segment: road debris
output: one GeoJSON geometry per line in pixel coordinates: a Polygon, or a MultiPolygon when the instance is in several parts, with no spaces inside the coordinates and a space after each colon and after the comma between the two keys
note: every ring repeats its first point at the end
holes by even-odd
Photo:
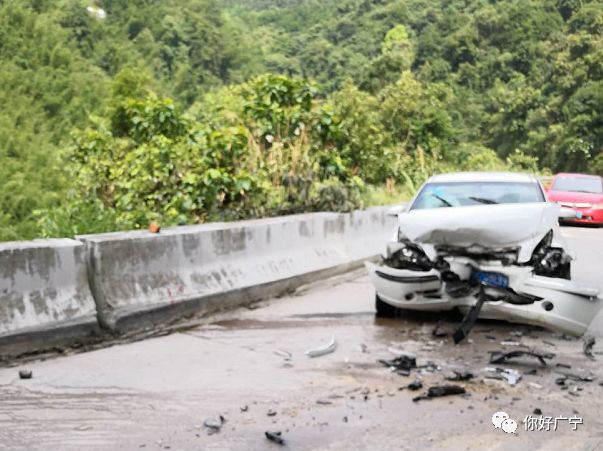
{"type": "Polygon", "coordinates": [[[248,405],[247,405],[240,407],[240,411],[244,413],[245,411],[246,413],[249,409],[248,405]]]}
{"type": "Polygon", "coordinates": [[[554,366],[568,369],[572,368],[571,367],[571,365],[569,364],[559,362],[554,366]]]}
{"type": "Polygon", "coordinates": [[[542,415],[542,410],[540,408],[536,408],[533,410],[533,414],[536,415],[542,415]]]}
{"type": "Polygon", "coordinates": [[[496,368],[488,367],[483,370],[489,373],[493,373],[485,377],[492,379],[506,380],[510,385],[516,385],[522,378],[522,373],[517,370],[513,369],[503,368],[496,368]]]}
{"type": "Polygon", "coordinates": [[[459,343],[468,336],[469,333],[474,326],[476,322],[484,303],[486,299],[485,295],[484,286],[482,283],[480,286],[477,303],[472,306],[463,319],[457,330],[453,334],[453,340],[455,344],[459,343]]]}
{"type": "Polygon", "coordinates": [[[208,435],[211,435],[219,432],[223,425],[226,421],[224,417],[221,415],[217,418],[209,418],[205,420],[203,424],[204,424],[208,431],[208,435]]]}
{"type": "Polygon", "coordinates": [[[547,366],[545,359],[551,359],[556,355],[552,353],[542,353],[534,351],[513,351],[509,352],[495,351],[491,351],[489,363],[499,364],[504,363],[511,359],[524,356],[533,357],[538,359],[543,366],[547,366]]]}
{"type": "Polygon", "coordinates": [[[450,333],[443,328],[444,321],[440,319],[432,331],[432,336],[437,337],[444,337],[448,335],[450,333]]]}
{"type": "Polygon", "coordinates": [[[21,370],[20,369],[19,374],[20,379],[31,379],[32,377],[32,371],[30,370],[21,370]]]}
{"type": "Polygon", "coordinates": [[[272,431],[265,431],[265,437],[269,440],[280,445],[285,445],[285,441],[283,437],[282,436],[282,432],[280,431],[270,432],[272,431]]]}
{"type": "Polygon", "coordinates": [[[474,374],[468,371],[461,371],[453,370],[451,374],[445,377],[446,380],[453,381],[467,381],[474,378],[474,374]]]}
{"type": "Polygon", "coordinates": [[[277,413],[277,412],[271,409],[269,411],[268,409],[267,416],[271,416],[271,417],[276,415],[277,413]]]}
{"type": "Polygon", "coordinates": [[[423,395],[413,398],[413,402],[417,402],[421,400],[431,399],[437,397],[441,397],[445,396],[465,394],[466,392],[465,388],[457,385],[443,385],[441,386],[435,386],[429,387],[427,393],[423,395]]]}
{"type": "Polygon", "coordinates": [[[562,377],[558,378],[555,382],[559,385],[564,385],[565,381],[569,379],[569,380],[577,382],[591,382],[595,379],[594,378],[590,376],[583,376],[573,373],[567,373],[563,372],[565,373],[559,373],[562,377]],[[561,381],[563,382],[558,382],[561,381]]]}
{"type": "Polygon", "coordinates": [[[402,354],[397,357],[391,360],[379,359],[378,362],[390,368],[391,371],[403,376],[409,376],[412,368],[417,368],[416,362],[416,358],[412,356],[404,354],[402,354]]]}
{"type": "Polygon", "coordinates": [[[423,386],[422,382],[420,380],[416,380],[407,385],[406,388],[412,391],[415,391],[421,389],[423,386]]]}
{"type": "Polygon", "coordinates": [[[322,405],[329,405],[333,404],[333,402],[327,399],[323,399],[321,398],[316,400],[316,403],[322,405]]]}
{"type": "Polygon", "coordinates": [[[518,346],[516,347],[522,346],[526,346],[521,343],[517,341],[511,340],[504,340],[499,343],[503,346],[518,346]]]}
{"type": "Polygon", "coordinates": [[[435,362],[431,361],[427,361],[425,364],[416,366],[417,369],[420,369],[423,374],[427,372],[432,373],[441,369],[435,362]]]}
{"type": "Polygon", "coordinates": [[[585,337],[583,343],[583,352],[589,359],[594,360],[595,360],[595,358],[593,352],[593,347],[596,342],[595,338],[591,336],[592,337],[585,337]]]}
{"type": "Polygon", "coordinates": [[[275,354],[281,357],[286,361],[290,361],[292,357],[292,354],[286,350],[278,349],[274,351],[274,355],[275,354]]]}
{"type": "Polygon", "coordinates": [[[312,349],[306,351],[306,355],[312,358],[322,356],[327,354],[332,353],[337,349],[337,343],[334,336],[331,340],[327,345],[320,347],[312,349]]]}

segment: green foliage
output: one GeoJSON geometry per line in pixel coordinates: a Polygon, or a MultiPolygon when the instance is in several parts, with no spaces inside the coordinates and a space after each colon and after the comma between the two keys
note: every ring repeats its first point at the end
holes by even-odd
{"type": "Polygon", "coordinates": [[[1,0],[0,6],[0,241],[144,227],[151,221],[178,224],[327,209],[340,211],[409,194],[432,173],[456,170],[579,171],[601,173],[603,165],[603,9],[602,0],[527,0],[427,2],[423,0],[222,0],[102,0],[90,3],[104,9],[106,17],[89,13],[81,0],[1,0]]]}
{"type": "Polygon", "coordinates": [[[592,168],[593,173],[599,175],[603,177],[603,152],[600,152],[593,161],[592,168]]]}

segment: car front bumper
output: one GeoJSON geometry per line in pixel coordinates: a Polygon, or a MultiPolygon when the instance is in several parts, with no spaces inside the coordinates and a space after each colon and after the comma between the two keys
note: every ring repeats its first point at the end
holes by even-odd
{"type": "MultiPolygon", "coordinates": [[[[485,302],[478,317],[535,325],[574,335],[582,335],[603,305],[603,301],[597,289],[580,286],[568,280],[533,276],[529,267],[498,266],[479,268],[485,271],[495,271],[506,275],[509,280],[509,287],[516,293],[530,296],[539,300],[526,304],[516,304],[501,300],[485,302]]],[[[422,271],[402,270],[369,262],[365,262],[370,278],[374,285],[378,296],[382,301],[402,309],[426,311],[443,311],[458,308],[465,313],[476,303],[477,289],[466,296],[452,297],[446,291],[446,282],[442,281],[438,270],[422,271]]]]}
{"type": "Polygon", "coordinates": [[[581,224],[588,225],[586,224],[597,225],[603,225],[603,209],[584,208],[578,207],[572,207],[576,212],[576,218],[564,218],[560,219],[560,223],[571,224],[581,224]]]}

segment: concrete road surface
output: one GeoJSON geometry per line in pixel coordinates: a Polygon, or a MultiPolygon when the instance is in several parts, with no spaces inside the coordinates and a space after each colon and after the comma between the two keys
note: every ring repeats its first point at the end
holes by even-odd
{"type": "MultiPolygon", "coordinates": [[[[265,439],[265,431],[281,431],[286,450],[367,450],[454,449],[521,450],[603,449],[603,367],[603,345],[595,344],[595,362],[582,354],[582,341],[525,326],[489,321],[478,322],[467,341],[455,346],[449,337],[435,338],[431,333],[441,315],[407,315],[397,319],[374,319],[374,291],[361,271],[310,286],[292,296],[263,303],[256,309],[242,309],[209,319],[200,324],[165,336],[34,361],[0,369],[0,450],[268,450],[282,447],[265,439]],[[523,346],[557,354],[546,367],[530,359],[502,366],[521,371],[524,377],[515,385],[488,377],[488,351],[527,349],[523,346]],[[400,350],[417,355],[420,368],[407,377],[395,374],[376,360],[393,358],[400,350]],[[412,402],[429,387],[444,384],[462,385],[468,394],[412,402]],[[518,424],[515,434],[493,428],[492,414],[504,410],[518,424]],[[328,343],[334,336],[339,346],[334,353],[315,358],[305,356],[306,349],[328,343]],[[444,380],[454,369],[471,371],[476,377],[464,383],[444,380]],[[564,371],[594,378],[590,383],[567,380],[563,387],[556,383],[564,371]],[[220,415],[226,420],[219,431],[214,433],[203,424],[208,418],[220,423],[220,415]],[[32,369],[33,379],[19,380],[18,369],[32,369]],[[405,386],[418,379],[425,388],[412,392],[405,386]],[[523,422],[529,415],[542,420],[527,420],[534,430],[527,430],[523,422]],[[500,342],[505,340],[515,342],[503,347],[500,342]]],[[[564,233],[579,253],[573,274],[578,281],[603,287],[603,229],[564,228],[564,233]]],[[[601,337],[603,318],[595,318],[592,334],[601,337]]],[[[452,330],[459,319],[445,317],[442,327],[452,330]]]]}

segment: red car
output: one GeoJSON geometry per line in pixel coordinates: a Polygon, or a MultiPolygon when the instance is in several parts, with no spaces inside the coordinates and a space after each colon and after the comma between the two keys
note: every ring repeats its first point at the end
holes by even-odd
{"type": "Polygon", "coordinates": [[[579,224],[591,224],[603,226],[603,179],[599,176],[571,173],[561,173],[554,176],[550,186],[547,190],[547,196],[549,201],[559,203],[561,206],[573,208],[576,212],[576,217],[569,219],[562,219],[563,222],[579,224]]]}

